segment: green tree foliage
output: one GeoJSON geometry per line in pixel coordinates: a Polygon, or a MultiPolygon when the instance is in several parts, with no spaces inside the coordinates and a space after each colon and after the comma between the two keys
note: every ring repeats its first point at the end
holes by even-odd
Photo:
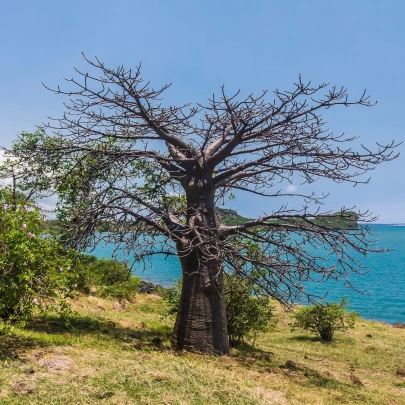
{"type": "Polygon", "coordinates": [[[292,327],[310,331],[317,334],[325,341],[331,341],[335,332],[338,330],[345,330],[349,328],[354,328],[355,322],[360,315],[359,313],[352,311],[348,311],[348,303],[347,296],[341,299],[340,303],[328,303],[324,302],[313,306],[299,308],[294,315],[294,322],[292,323],[292,327]]]}
{"type": "Polygon", "coordinates": [[[73,252],[65,251],[54,236],[44,233],[43,216],[38,208],[31,204],[16,199],[11,187],[0,189],[0,328],[7,322],[28,318],[37,306],[40,310],[54,309],[60,311],[67,311],[69,307],[65,301],[75,288],[77,283],[76,274],[71,266],[75,260],[73,252]]]}

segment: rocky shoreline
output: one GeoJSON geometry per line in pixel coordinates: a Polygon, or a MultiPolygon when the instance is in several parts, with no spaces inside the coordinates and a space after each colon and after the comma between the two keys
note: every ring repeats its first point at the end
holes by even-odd
{"type": "Polygon", "coordinates": [[[142,280],[138,288],[138,293],[143,294],[155,294],[163,291],[166,290],[165,288],[158,284],[155,284],[151,282],[144,281],[142,280]]]}

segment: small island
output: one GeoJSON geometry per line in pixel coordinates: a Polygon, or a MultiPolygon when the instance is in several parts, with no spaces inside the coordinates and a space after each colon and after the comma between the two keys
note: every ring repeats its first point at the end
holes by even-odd
{"type": "MultiPolygon", "coordinates": [[[[359,228],[358,219],[358,214],[353,211],[347,211],[343,214],[340,212],[334,212],[335,217],[328,217],[324,219],[320,218],[310,219],[310,221],[317,225],[327,227],[328,229],[343,230],[355,230],[359,228]]],[[[240,225],[244,223],[252,220],[252,219],[239,215],[235,210],[227,208],[217,208],[217,212],[220,219],[225,225],[231,226],[240,225]]],[[[276,220],[272,220],[275,224],[279,224],[286,221],[276,220]]]]}

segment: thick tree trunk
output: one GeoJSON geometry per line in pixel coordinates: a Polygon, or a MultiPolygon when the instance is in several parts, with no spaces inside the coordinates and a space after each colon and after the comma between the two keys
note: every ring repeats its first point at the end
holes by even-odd
{"type": "Polygon", "coordinates": [[[179,307],[172,339],[172,349],[177,350],[186,350],[212,354],[229,354],[229,346],[227,328],[222,267],[216,235],[217,223],[214,199],[214,189],[210,183],[212,173],[197,170],[191,173],[185,188],[187,199],[187,222],[189,227],[183,238],[188,241],[186,250],[179,242],[177,247],[183,272],[183,282],[179,307]]]}
{"type": "Polygon", "coordinates": [[[172,348],[176,350],[186,350],[212,354],[228,354],[229,350],[222,267],[216,236],[217,220],[214,201],[214,191],[211,187],[207,187],[211,173],[200,173],[194,177],[190,177],[186,190],[188,207],[188,216],[187,220],[190,226],[190,230],[184,237],[189,241],[187,253],[182,252],[182,247],[178,245],[179,255],[182,267],[183,279],[180,303],[172,339],[172,348]]]}
{"type": "Polygon", "coordinates": [[[198,250],[196,249],[191,254],[180,259],[183,270],[183,282],[180,303],[172,339],[172,348],[176,350],[184,350],[193,351],[211,354],[229,354],[229,347],[223,284],[223,276],[218,263],[215,267],[212,262],[209,266],[203,266],[199,263],[198,250]]]}

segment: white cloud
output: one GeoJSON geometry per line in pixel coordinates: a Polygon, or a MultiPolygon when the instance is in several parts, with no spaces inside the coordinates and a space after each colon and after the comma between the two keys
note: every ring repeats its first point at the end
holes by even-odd
{"type": "MultiPolygon", "coordinates": [[[[5,156],[5,151],[1,150],[0,151],[0,165],[1,165],[8,160],[10,160],[14,159],[7,156],[5,156]]],[[[5,179],[0,178],[0,186],[5,186],[12,185],[12,179],[10,178],[3,178],[5,179]]]]}
{"type": "Polygon", "coordinates": [[[0,165],[6,161],[8,159],[10,158],[6,156],[5,157],[5,152],[4,150],[0,150],[0,165]]]}
{"type": "Polygon", "coordinates": [[[55,213],[54,211],[56,207],[57,199],[57,197],[58,196],[54,195],[50,197],[43,198],[37,201],[40,208],[47,216],[49,218],[55,218],[55,213]]]}
{"type": "Polygon", "coordinates": [[[292,193],[296,191],[297,189],[297,187],[292,184],[291,184],[286,187],[286,191],[289,193],[292,193]]]}

